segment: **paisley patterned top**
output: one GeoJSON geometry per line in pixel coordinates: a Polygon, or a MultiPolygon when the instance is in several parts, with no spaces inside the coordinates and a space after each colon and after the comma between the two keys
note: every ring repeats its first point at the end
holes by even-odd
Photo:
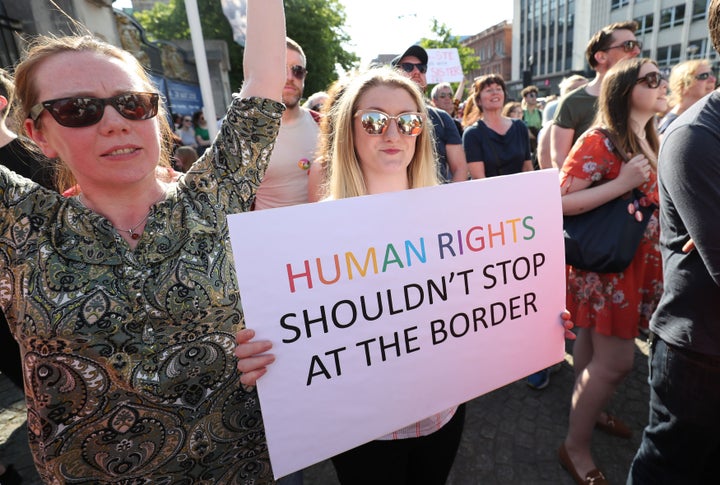
{"type": "Polygon", "coordinates": [[[64,198],[0,167],[0,302],[22,351],[30,444],[37,467],[45,483],[204,484],[264,483],[273,481],[256,388],[241,386],[233,352],[235,332],[244,325],[225,215],[249,210],[277,136],[283,105],[267,99],[234,99],[215,144],[168,193],[167,198],[155,205],[136,249],[132,251],[106,219],[84,207],[76,198],[64,198]]]}

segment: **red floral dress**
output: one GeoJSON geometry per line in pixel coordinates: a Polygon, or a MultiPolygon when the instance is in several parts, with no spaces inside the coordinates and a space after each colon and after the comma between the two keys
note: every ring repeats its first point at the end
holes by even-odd
{"type": "MultiPolygon", "coordinates": [[[[657,305],[663,289],[661,258],[659,251],[659,234],[658,211],[655,210],[648,224],[635,256],[629,267],[623,273],[596,273],[567,266],[567,306],[577,327],[592,328],[600,334],[628,339],[637,337],[639,327],[648,328],[649,320],[657,305]]],[[[575,143],[562,168],[561,185],[572,183],[572,177],[596,182],[617,178],[623,162],[614,152],[607,138],[597,130],[589,130],[575,143]]],[[[649,181],[638,187],[653,203],[658,204],[657,177],[655,171],[651,171],[649,181]]]]}

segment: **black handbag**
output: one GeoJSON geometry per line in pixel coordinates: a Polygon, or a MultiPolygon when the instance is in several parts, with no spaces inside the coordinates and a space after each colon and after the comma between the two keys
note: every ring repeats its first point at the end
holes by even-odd
{"type": "MultiPolygon", "coordinates": [[[[566,263],[576,268],[601,273],[617,273],[623,271],[631,264],[651,216],[656,206],[651,203],[645,203],[646,197],[638,188],[633,190],[596,208],[581,214],[563,217],[565,252],[566,263]]],[[[627,162],[627,157],[619,150],[607,130],[599,130],[608,137],[623,161],[627,162]]]]}

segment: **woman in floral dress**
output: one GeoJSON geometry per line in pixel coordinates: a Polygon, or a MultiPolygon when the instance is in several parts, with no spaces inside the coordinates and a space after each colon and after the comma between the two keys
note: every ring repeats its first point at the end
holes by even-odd
{"type": "MultiPolygon", "coordinates": [[[[656,209],[651,218],[631,265],[621,273],[599,273],[568,267],[567,306],[580,330],[574,348],[575,382],[572,397],[568,434],[559,451],[560,461],[578,483],[607,483],[595,464],[590,449],[593,427],[628,439],[631,432],[625,425],[603,411],[616,388],[632,368],[634,353],[634,338],[638,335],[640,327],[646,327],[662,292],[661,260],[658,245],[659,230],[656,209]]],[[[609,140],[600,130],[590,128],[575,144],[562,168],[561,179],[563,211],[565,215],[581,214],[612,200],[637,187],[646,195],[646,200],[658,204],[656,169],[658,140],[653,117],[666,108],[667,83],[660,74],[657,65],[649,59],[628,59],[619,63],[608,72],[598,102],[599,111],[595,126],[607,129],[619,145],[617,149],[629,154],[630,160],[624,163],[609,140]]]]}

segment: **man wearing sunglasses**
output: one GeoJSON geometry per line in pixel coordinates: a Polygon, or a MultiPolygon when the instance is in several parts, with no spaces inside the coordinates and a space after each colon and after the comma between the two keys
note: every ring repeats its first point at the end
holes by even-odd
{"type": "MultiPolygon", "coordinates": [[[[426,104],[430,118],[433,122],[435,145],[438,156],[438,169],[441,179],[444,183],[468,180],[468,168],[460,134],[453,120],[447,112],[429,105],[426,99],[426,104]]],[[[427,85],[426,75],[428,63],[428,55],[424,48],[418,45],[412,45],[402,54],[394,58],[391,63],[399,72],[416,83],[424,95],[427,85]]]]}
{"type": "Polygon", "coordinates": [[[287,64],[286,81],[282,95],[282,99],[287,108],[283,114],[279,134],[266,173],[258,190],[254,207],[257,210],[301,204],[308,202],[308,171],[315,156],[319,130],[318,124],[310,110],[301,106],[300,102],[303,95],[305,78],[307,74],[305,53],[297,41],[287,38],[286,60],[287,64]]]}
{"type": "Polygon", "coordinates": [[[634,33],[639,25],[634,21],[626,21],[611,24],[596,32],[588,43],[586,50],[586,59],[591,69],[595,70],[596,76],[589,84],[569,94],[559,102],[555,115],[553,125],[550,132],[552,161],[553,165],[558,167],[562,166],[568,153],[579,136],[589,128],[597,111],[597,99],[604,76],[611,67],[621,60],[638,56],[642,49],[642,43],[637,40],[634,33]]]}

